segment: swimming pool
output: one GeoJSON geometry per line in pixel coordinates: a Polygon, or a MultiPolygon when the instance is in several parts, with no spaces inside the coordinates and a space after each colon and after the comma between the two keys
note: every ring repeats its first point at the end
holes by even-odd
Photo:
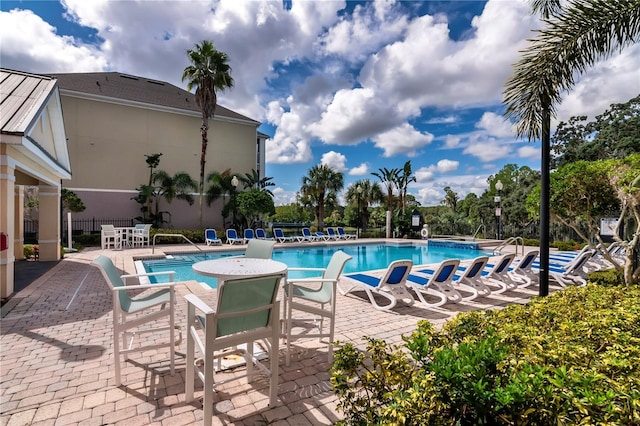
{"type": "MultiPolygon", "coordinates": [[[[345,266],[344,273],[359,272],[386,268],[393,261],[403,259],[411,259],[415,265],[438,263],[444,260],[453,258],[462,259],[471,259],[483,255],[491,255],[491,251],[485,251],[454,246],[450,247],[421,244],[351,244],[339,245],[282,247],[274,248],[273,259],[285,263],[292,268],[296,267],[325,268],[331,257],[337,250],[341,250],[353,257],[345,266]]],[[[169,256],[165,259],[153,259],[136,261],[137,267],[142,266],[145,272],[175,271],[177,275],[173,278],[177,281],[193,280],[206,283],[213,288],[217,287],[217,282],[215,278],[203,276],[194,272],[191,267],[194,263],[205,260],[242,254],[242,250],[241,251],[194,253],[169,256]]],[[[290,272],[290,277],[316,276],[317,272],[313,274],[296,272],[290,272]]],[[[159,280],[152,276],[152,282],[160,282],[163,277],[159,280]]]]}

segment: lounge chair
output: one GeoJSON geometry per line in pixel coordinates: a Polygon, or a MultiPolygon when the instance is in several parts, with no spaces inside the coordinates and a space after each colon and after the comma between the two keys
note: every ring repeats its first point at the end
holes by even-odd
{"type": "Polygon", "coordinates": [[[249,228],[248,228],[244,230],[244,236],[243,241],[244,243],[248,243],[250,240],[254,240],[255,238],[255,234],[253,229],[249,228]]]}
{"type": "Polygon", "coordinates": [[[351,285],[344,291],[338,282],[338,288],[341,294],[346,295],[355,290],[364,290],[376,310],[389,310],[395,307],[398,301],[401,300],[410,306],[414,304],[415,300],[407,288],[407,279],[413,265],[412,260],[399,260],[391,263],[381,278],[361,273],[345,275],[345,277],[351,279],[347,282],[342,281],[346,285],[351,285]],[[387,299],[389,303],[385,305],[380,305],[375,299],[374,294],[381,296],[387,299]]]}
{"type": "Polygon", "coordinates": [[[226,233],[227,243],[232,245],[235,244],[241,244],[245,243],[243,238],[239,238],[236,230],[231,228],[226,230],[226,233]]]}
{"type": "Polygon", "coordinates": [[[339,236],[343,239],[356,239],[358,235],[354,234],[350,234],[346,233],[343,227],[337,227],[336,229],[339,236]]]}
{"type": "Polygon", "coordinates": [[[313,235],[308,227],[304,227],[306,228],[302,228],[302,234],[303,235],[294,237],[296,238],[298,242],[306,241],[310,242],[312,241],[316,241],[316,237],[313,235]]]}
{"type": "Polygon", "coordinates": [[[329,240],[338,240],[342,238],[336,233],[336,232],[333,227],[327,227],[327,235],[329,240]]]}
{"type": "Polygon", "coordinates": [[[454,276],[455,283],[464,284],[473,288],[477,291],[479,296],[488,296],[493,292],[486,284],[482,277],[482,273],[489,260],[489,256],[481,256],[472,260],[471,264],[467,267],[458,267],[458,272],[462,271],[462,274],[454,276]]]}
{"type": "Polygon", "coordinates": [[[321,276],[309,278],[289,278],[285,286],[285,304],[287,348],[286,362],[289,366],[290,354],[290,344],[292,340],[311,337],[328,338],[328,363],[332,360],[336,297],[337,285],[345,265],[352,257],[339,249],[332,256],[326,268],[289,268],[289,274],[294,271],[306,271],[315,272],[321,276]],[[317,333],[311,333],[305,332],[298,335],[292,335],[292,323],[295,319],[295,322],[310,321],[318,328],[317,333]],[[292,318],[293,309],[314,315],[309,319],[292,318]],[[328,320],[328,331],[324,327],[324,318],[328,320]]]}
{"type": "Polygon", "coordinates": [[[130,275],[121,275],[109,257],[100,255],[91,264],[99,269],[112,291],[113,307],[113,340],[115,368],[115,386],[122,384],[120,358],[122,354],[127,361],[129,353],[147,351],[164,347],[169,347],[171,376],[175,374],[175,347],[176,343],[175,334],[175,322],[174,307],[176,300],[173,278],[174,272],[169,271],[146,274],[130,275]],[[137,285],[127,285],[127,279],[153,275],[169,275],[170,282],[164,283],[137,285]],[[161,332],[167,337],[165,342],[134,345],[135,337],[149,332],[161,332]],[[133,298],[128,295],[127,291],[149,290],[156,289],[157,291],[133,298]],[[164,320],[168,323],[161,327],[147,327],[148,323],[164,320]],[[128,344],[123,349],[120,344],[128,344]]]}
{"type": "Polygon", "coordinates": [[[317,231],[314,236],[317,241],[324,240],[322,241],[327,241],[331,238],[328,235],[321,231],[317,231]]]}
{"type": "MultiPolygon", "coordinates": [[[[454,278],[460,262],[458,259],[450,259],[442,262],[435,270],[429,269],[422,269],[415,274],[410,275],[408,281],[408,285],[417,293],[423,303],[429,304],[421,298],[420,291],[431,286],[435,286],[433,289],[446,296],[447,301],[455,303],[472,300],[478,297],[478,292],[475,287],[460,283],[456,286],[454,284],[454,278]],[[458,288],[463,290],[471,295],[463,296],[458,290],[458,288]]],[[[431,291],[426,293],[434,295],[431,291]]]]}
{"type": "Polygon", "coordinates": [[[264,229],[262,228],[256,228],[255,233],[255,238],[261,240],[273,240],[273,238],[272,237],[268,237],[264,229]]]}
{"type": "MultiPolygon", "coordinates": [[[[583,253],[574,261],[565,267],[551,264],[549,266],[549,276],[561,286],[565,287],[569,285],[578,286],[585,286],[587,283],[588,274],[586,266],[592,255],[591,250],[583,253]]],[[[533,268],[539,270],[539,267],[534,265],[533,268]]]]}
{"type": "Polygon", "coordinates": [[[498,286],[498,290],[492,290],[493,293],[502,293],[508,290],[513,290],[517,289],[521,282],[513,279],[509,274],[509,267],[515,258],[515,253],[508,253],[499,258],[495,265],[488,264],[487,266],[492,266],[491,269],[483,271],[483,276],[488,285],[498,286]]]}
{"type": "Polygon", "coordinates": [[[533,264],[538,257],[539,251],[537,250],[533,250],[529,252],[519,260],[517,262],[515,267],[510,267],[508,273],[517,283],[519,281],[518,288],[525,288],[532,284],[539,283],[539,274],[532,268],[533,264]]]}
{"type": "Polygon", "coordinates": [[[222,244],[222,242],[220,238],[218,238],[215,229],[206,229],[205,232],[205,242],[207,246],[209,246],[213,244],[215,245],[222,244]]]}
{"type": "Polygon", "coordinates": [[[213,398],[214,386],[244,377],[251,381],[254,374],[253,367],[260,369],[269,379],[269,406],[273,408],[277,402],[279,366],[280,310],[280,303],[277,297],[283,274],[276,274],[268,276],[226,280],[217,290],[217,306],[214,310],[194,294],[186,294],[188,332],[186,354],[185,399],[188,404],[194,400],[195,377],[204,382],[203,412],[203,423],[208,426],[212,425],[214,399],[213,398]],[[237,353],[246,361],[246,373],[241,375],[236,371],[220,382],[215,380],[216,370],[214,360],[218,359],[218,369],[221,369],[221,359],[237,353]],[[269,352],[269,366],[264,365],[254,355],[254,341],[267,340],[269,345],[264,345],[264,349],[269,352]]]}
{"type": "Polygon", "coordinates": [[[274,239],[275,238],[279,243],[291,242],[295,240],[295,238],[290,236],[285,236],[284,233],[281,228],[273,228],[274,239]]]}

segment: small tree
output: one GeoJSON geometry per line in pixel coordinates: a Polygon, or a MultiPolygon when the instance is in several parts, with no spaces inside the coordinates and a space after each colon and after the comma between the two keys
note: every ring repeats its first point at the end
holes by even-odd
{"type": "Polygon", "coordinates": [[[246,218],[248,227],[253,227],[254,224],[261,221],[261,216],[267,214],[272,214],[275,212],[275,208],[273,198],[265,191],[257,189],[250,189],[237,194],[237,206],[238,212],[246,218]]]}

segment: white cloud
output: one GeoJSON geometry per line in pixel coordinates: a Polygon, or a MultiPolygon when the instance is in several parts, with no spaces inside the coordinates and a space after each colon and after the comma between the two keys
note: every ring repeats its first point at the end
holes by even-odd
{"type": "Polygon", "coordinates": [[[422,167],[415,171],[414,175],[415,175],[417,183],[421,183],[430,182],[434,180],[434,172],[432,168],[422,167]]]}
{"type": "Polygon", "coordinates": [[[500,145],[495,142],[495,140],[489,140],[481,142],[473,143],[466,147],[463,151],[464,154],[469,154],[479,159],[484,162],[488,162],[508,156],[510,153],[510,148],[506,145],[500,145]]]}
{"type": "Polygon", "coordinates": [[[420,132],[407,123],[403,123],[402,125],[382,133],[372,138],[376,147],[383,149],[383,157],[391,157],[395,155],[402,154],[406,155],[410,157],[417,155],[418,151],[425,146],[431,143],[434,137],[432,134],[420,132]]]}
{"type": "Polygon", "coordinates": [[[482,116],[479,122],[476,123],[475,127],[484,130],[488,135],[500,138],[510,137],[515,135],[512,124],[501,115],[490,112],[485,112],[482,116]]]}
{"type": "Polygon", "coordinates": [[[323,154],[320,163],[329,167],[335,171],[340,172],[344,172],[346,169],[346,163],[347,159],[344,155],[334,151],[330,151],[323,154]]]}
{"type": "Polygon", "coordinates": [[[447,135],[445,138],[445,147],[450,149],[458,147],[460,144],[461,138],[458,136],[451,135],[447,135]]]}
{"type": "Polygon", "coordinates": [[[541,155],[541,152],[539,147],[528,145],[529,146],[524,146],[518,149],[518,156],[521,158],[539,159],[541,155]]]}
{"type": "Polygon", "coordinates": [[[287,191],[281,187],[277,187],[271,191],[274,195],[274,203],[276,206],[287,205],[296,202],[296,193],[293,191],[287,191]]]}
{"type": "Polygon", "coordinates": [[[456,161],[445,159],[438,161],[437,166],[437,170],[442,173],[445,173],[457,170],[459,166],[459,161],[456,161]]]}
{"type": "Polygon", "coordinates": [[[349,170],[349,175],[354,176],[363,176],[369,174],[369,164],[365,163],[360,164],[360,165],[349,170]]]}

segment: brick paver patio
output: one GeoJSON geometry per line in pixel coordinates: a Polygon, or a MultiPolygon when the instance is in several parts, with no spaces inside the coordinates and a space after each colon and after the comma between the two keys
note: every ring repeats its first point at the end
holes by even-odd
{"type": "MultiPolygon", "coordinates": [[[[202,423],[202,402],[185,403],[184,386],[184,371],[186,301],[179,295],[175,319],[182,328],[184,337],[177,349],[176,374],[171,377],[166,349],[132,354],[128,362],[123,363],[123,385],[115,388],[113,371],[111,294],[98,269],[89,264],[99,253],[109,256],[123,273],[135,273],[133,257],[151,253],[150,249],[102,250],[92,248],[69,254],[56,266],[12,298],[10,311],[2,318],[0,346],[0,426],[37,425],[161,425],[174,426],[202,423]]],[[[327,346],[316,339],[293,341],[290,366],[285,365],[284,344],[280,351],[279,401],[276,407],[268,407],[268,381],[260,376],[250,384],[243,379],[218,386],[215,397],[213,424],[259,425],[309,425],[332,424],[343,417],[336,409],[337,401],[330,387],[330,366],[327,362],[327,346]]],[[[424,309],[418,302],[412,307],[399,305],[390,312],[375,311],[362,291],[346,297],[338,294],[336,324],[336,341],[350,341],[363,348],[362,335],[381,338],[393,343],[402,343],[401,336],[414,330],[417,321],[427,319],[438,326],[462,311],[494,308],[514,303],[524,303],[537,292],[537,286],[433,309],[424,309]]],[[[197,396],[202,396],[202,384],[197,382],[197,396]]],[[[178,293],[188,291],[186,285],[178,293]]],[[[186,246],[182,249],[188,251],[194,248],[186,246]]],[[[232,370],[222,374],[234,374],[232,370]]]]}

